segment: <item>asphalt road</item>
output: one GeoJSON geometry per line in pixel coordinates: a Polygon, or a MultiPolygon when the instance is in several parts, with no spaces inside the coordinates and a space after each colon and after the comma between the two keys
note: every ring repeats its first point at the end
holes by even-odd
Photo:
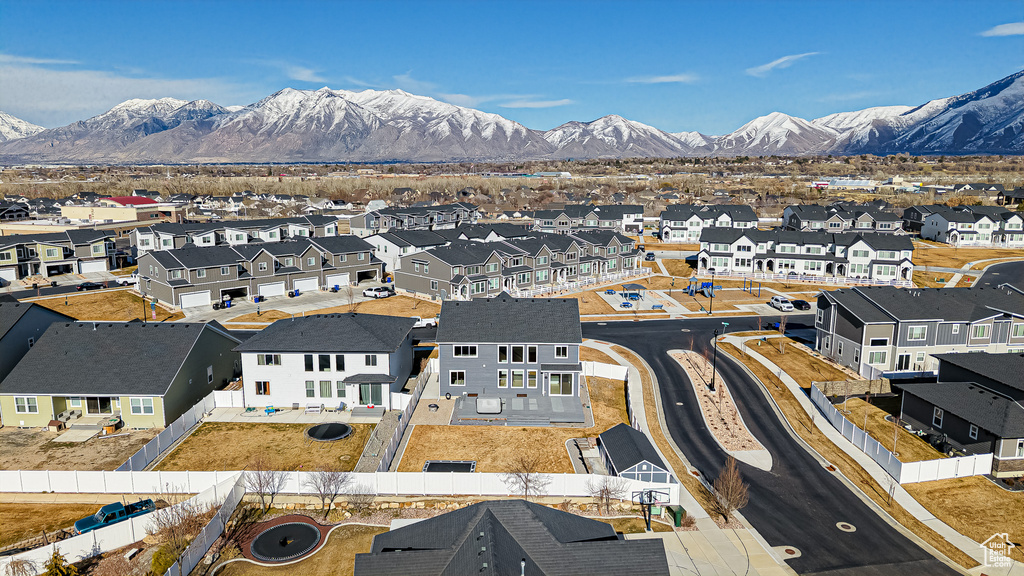
{"type": "MultiPolygon", "coordinates": [[[[735,364],[720,354],[717,363],[720,376],[728,382],[746,425],[772,455],[774,467],[767,472],[739,463],[740,469],[749,486],[749,504],[741,512],[771,546],[793,546],[803,555],[787,562],[798,574],[821,575],[929,575],[958,574],[894,529],[797,443],[779,420],[758,384],[735,364]],[[854,533],[843,532],[835,525],[844,521],[857,527],[854,533]]],[[[693,465],[713,479],[728,458],[706,429],[694,393],[682,369],[665,352],[672,349],[689,349],[691,335],[694,349],[706,352],[712,345],[712,329],[721,328],[723,318],[583,324],[584,337],[621,344],[637,352],[651,365],[659,381],[666,422],[675,441],[693,465]]],[[[730,332],[755,329],[753,318],[728,318],[730,332]]],[[[812,316],[789,316],[790,328],[814,321],[812,316]]]]}
{"type": "Polygon", "coordinates": [[[994,265],[988,268],[976,284],[977,287],[996,287],[1001,284],[1008,283],[1019,289],[1024,290],[1024,262],[1010,262],[994,265]]]}

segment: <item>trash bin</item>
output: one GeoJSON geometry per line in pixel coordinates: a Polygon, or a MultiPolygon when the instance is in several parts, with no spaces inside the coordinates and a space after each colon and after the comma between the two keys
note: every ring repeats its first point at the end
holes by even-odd
{"type": "Polygon", "coordinates": [[[51,281],[50,285],[52,286],[50,287],[56,288],[58,285],[57,281],[51,281]]]}
{"type": "Polygon", "coordinates": [[[686,514],[684,509],[680,506],[676,505],[667,506],[667,510],[672,520],[675,527],[682,527],[682,521],[686,514]]]}
{"type": "Polygon", "coordinates": [[[39,287],[38,283],[33,283],[32,285],[32,289],[34,290],[39,288],[39,287]]]}
{"type": "Polygon", "coordinates": [[[230,308],[232,305],[232,301],[229,299],[224,302],[224,307],[226,308],[230,308]]]}

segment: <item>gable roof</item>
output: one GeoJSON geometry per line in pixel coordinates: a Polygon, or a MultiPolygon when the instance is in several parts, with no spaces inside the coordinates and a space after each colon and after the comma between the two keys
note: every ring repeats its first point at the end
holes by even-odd
{"type": "Polygon", "coordinates": [[[493,298],[480,298],[467,301],[444,301],[442,305],[436,340],[440,343],[464,342],[477,343],[582,343],[582,334],[579,313],[579,302],[574,298],[518,299],[503,293],[493,298]]]}
{"type": "Polygon", "coordinates": [[[0,301],[0,340],[34,307],[41,311],[52,315],[54,321],[61,320],[67,320],[74,321],[74,318],[38,305],[33,303],[20,303],[16,299],[12,302],[8,301],[0,301]]]}
{"type": "Polygon", "coordinates": [[[667,575],[669,571],[663,542],[659,540],[619,540],[612,525],[520,500],[483,502],[375,536],[370,554],[356,554],[354,569],[355,576],[368,576],[398,574],[446,575],[487,573],[505,576],[518,576],[522,573],[552,575],[592,575],[596,566],[600,573],[619,573],[635,575],[667,575]]]}
{"type": "Polygon", "coordinates": [[[933,357],[940,361],[940,374],[942,363],[947,363],[961,368],[983,377],[1016,389],[1024,391],[1024,381],[1022,377],[1024,373],[1024,354],[1012,353],[995,354],[991,353],[949,353],[945,354],[934,354],[933,357]]]}
{"type": "Polygon", "coordinates": [[[203,333],[210,330],[233,343],[239,342],[217,323],[146,323],[134,322],[58,322],[51,325],[0,385],[0,394],[69,395],[120,395],[161,396],[166,393],[173,379],[203,333]]]}
{"type": "Polygon", "coordinates": [[[655,465],[664,470],[668,470],[660,456],[648,437],[643,433],[623,423],[621,423],[599,434],[599,439],[618,472],[626,470],[642,462],[647,462],[655,465]]]}
{"type": "Polygon", "coordinates": [[[415,322],[413,318],[367,314],[347,313],[343,314],[324,314],[296,317],[276,321],[234,349],[239,352],[314,352],[337,353],[348,352],[391,353],[397,351],[411,331],[415,322]]]}
{"type": "Polygon", "coordinates": [[[984,429],[1001,438],[1017,438],[1024,437],[1024,406],[1004,395],[972,382],[938,382],[936,383],[921,383],[893,384],[898,388],[984,429]]]}

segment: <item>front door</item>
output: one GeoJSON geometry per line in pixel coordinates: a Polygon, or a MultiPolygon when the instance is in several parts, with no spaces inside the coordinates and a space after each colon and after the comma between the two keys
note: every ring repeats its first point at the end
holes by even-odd
{"type": "Polygon", "coordinates": [[[901,371],[908,370],[910,365],[910,354],[900,354],[897,358],[897,363],[896,370],[901,371]]]}
{"type": "Polygon", "coordinates": [[[372,405],[376,406],[382,403],[382,384],[364,384],[366,383],[360,385],[360,405],[372,405]]]}
{"type": "Polygon", "coordinates": [[[86,399],[87,413],[97,415],[109,415],[113,413],[113,399],[109,397],[90,397],[86,399]]]}

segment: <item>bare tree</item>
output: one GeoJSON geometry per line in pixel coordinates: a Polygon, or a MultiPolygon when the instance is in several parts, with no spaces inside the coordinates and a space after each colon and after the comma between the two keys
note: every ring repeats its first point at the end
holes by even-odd
{"type": "Polygon", "coordinates": [[[356,312],[357,304],[355,301],[355,288],[350,282],[345,288],[348,306],[349,312],[353,313],[356,312]]]}
{"type": "Polygon", "coordinates": [[[369,485],[356,485],[346,492],[346,498],[349,508],[358,513],[362,512],[369,508],[373,503],[377,496],[369,485]]]}
{"type": "Polygon", "coordinates": [[[268,511],[272,505],[275,497],[285,486],[286,478],[283,472],[271,470],[267,459],[260,454],[251,459],[245,472],[245,482],[247,491],[254,493],[259,497],[262,513],[268,511]]]}
{"type": "Polygon", "coordinates": [[[328,465],[320,468],[308,474],[305,483],[307,487],[314,491],[321,500],[325,519],[333,503],[343,492],[352,479],[351,473],[340,469],[337,465],[328,465]]]}
{"type": "Polygon", "coordinates": [[[210,518],[214,508],[208,505],[201,505],[183,495],[184,489],[168,486],[164,500],[170,505],[155,512],[150,517],[151,521],[147,531],[151,535],[155,536],[163,543],[161,548],[163,556],[174,558],[173,562],[179,560],[191,541],[203,528],[210,518]]]}
{"type": "Polygon", "coordinates": [[[532,454],[521,453],[512,460],[509,472],[502,473],[501,478],[513,493],[521,495],[528,501],[531,496],[538,496],[544,494],[551,481],[550,476],[539,471],[540,463],[536,456],[532,454]]]}
{"type": "Polygon", "coordinates": [[[621,478],[609,476],[604,476],[600,482],[596,482],[592,479],[587,480],[587,489],[589,494],[597,501],[599,508],[603,508],[605,514],[609,514],[611,510],[612,501],[625,499],[626,492],[626,481],[621,478]]]}
{"type": "Polygon", "coordinates": [[[11,561],[7,566],[5,570],[5,576],[34,576],[37,572],[35,564],[31,561],[27,559],[17,559],[11,561]]]}
{"type": "Polygon", "coordinates": [[[740,509],[746,506],[749,500],[747,485],[743,482],[734,457],[730,456],[725,466],[714,481],[714,486],[717,503],[720,512],[727,521],[732,512],[740,509]]]}
{"type": "Polygon", "coordinates": [[[779,325],[779,331],[781,334],[785,334],[785,330],[787,322],[788,317],[784,315],[783,314],[780,318],[779,325]]]}

